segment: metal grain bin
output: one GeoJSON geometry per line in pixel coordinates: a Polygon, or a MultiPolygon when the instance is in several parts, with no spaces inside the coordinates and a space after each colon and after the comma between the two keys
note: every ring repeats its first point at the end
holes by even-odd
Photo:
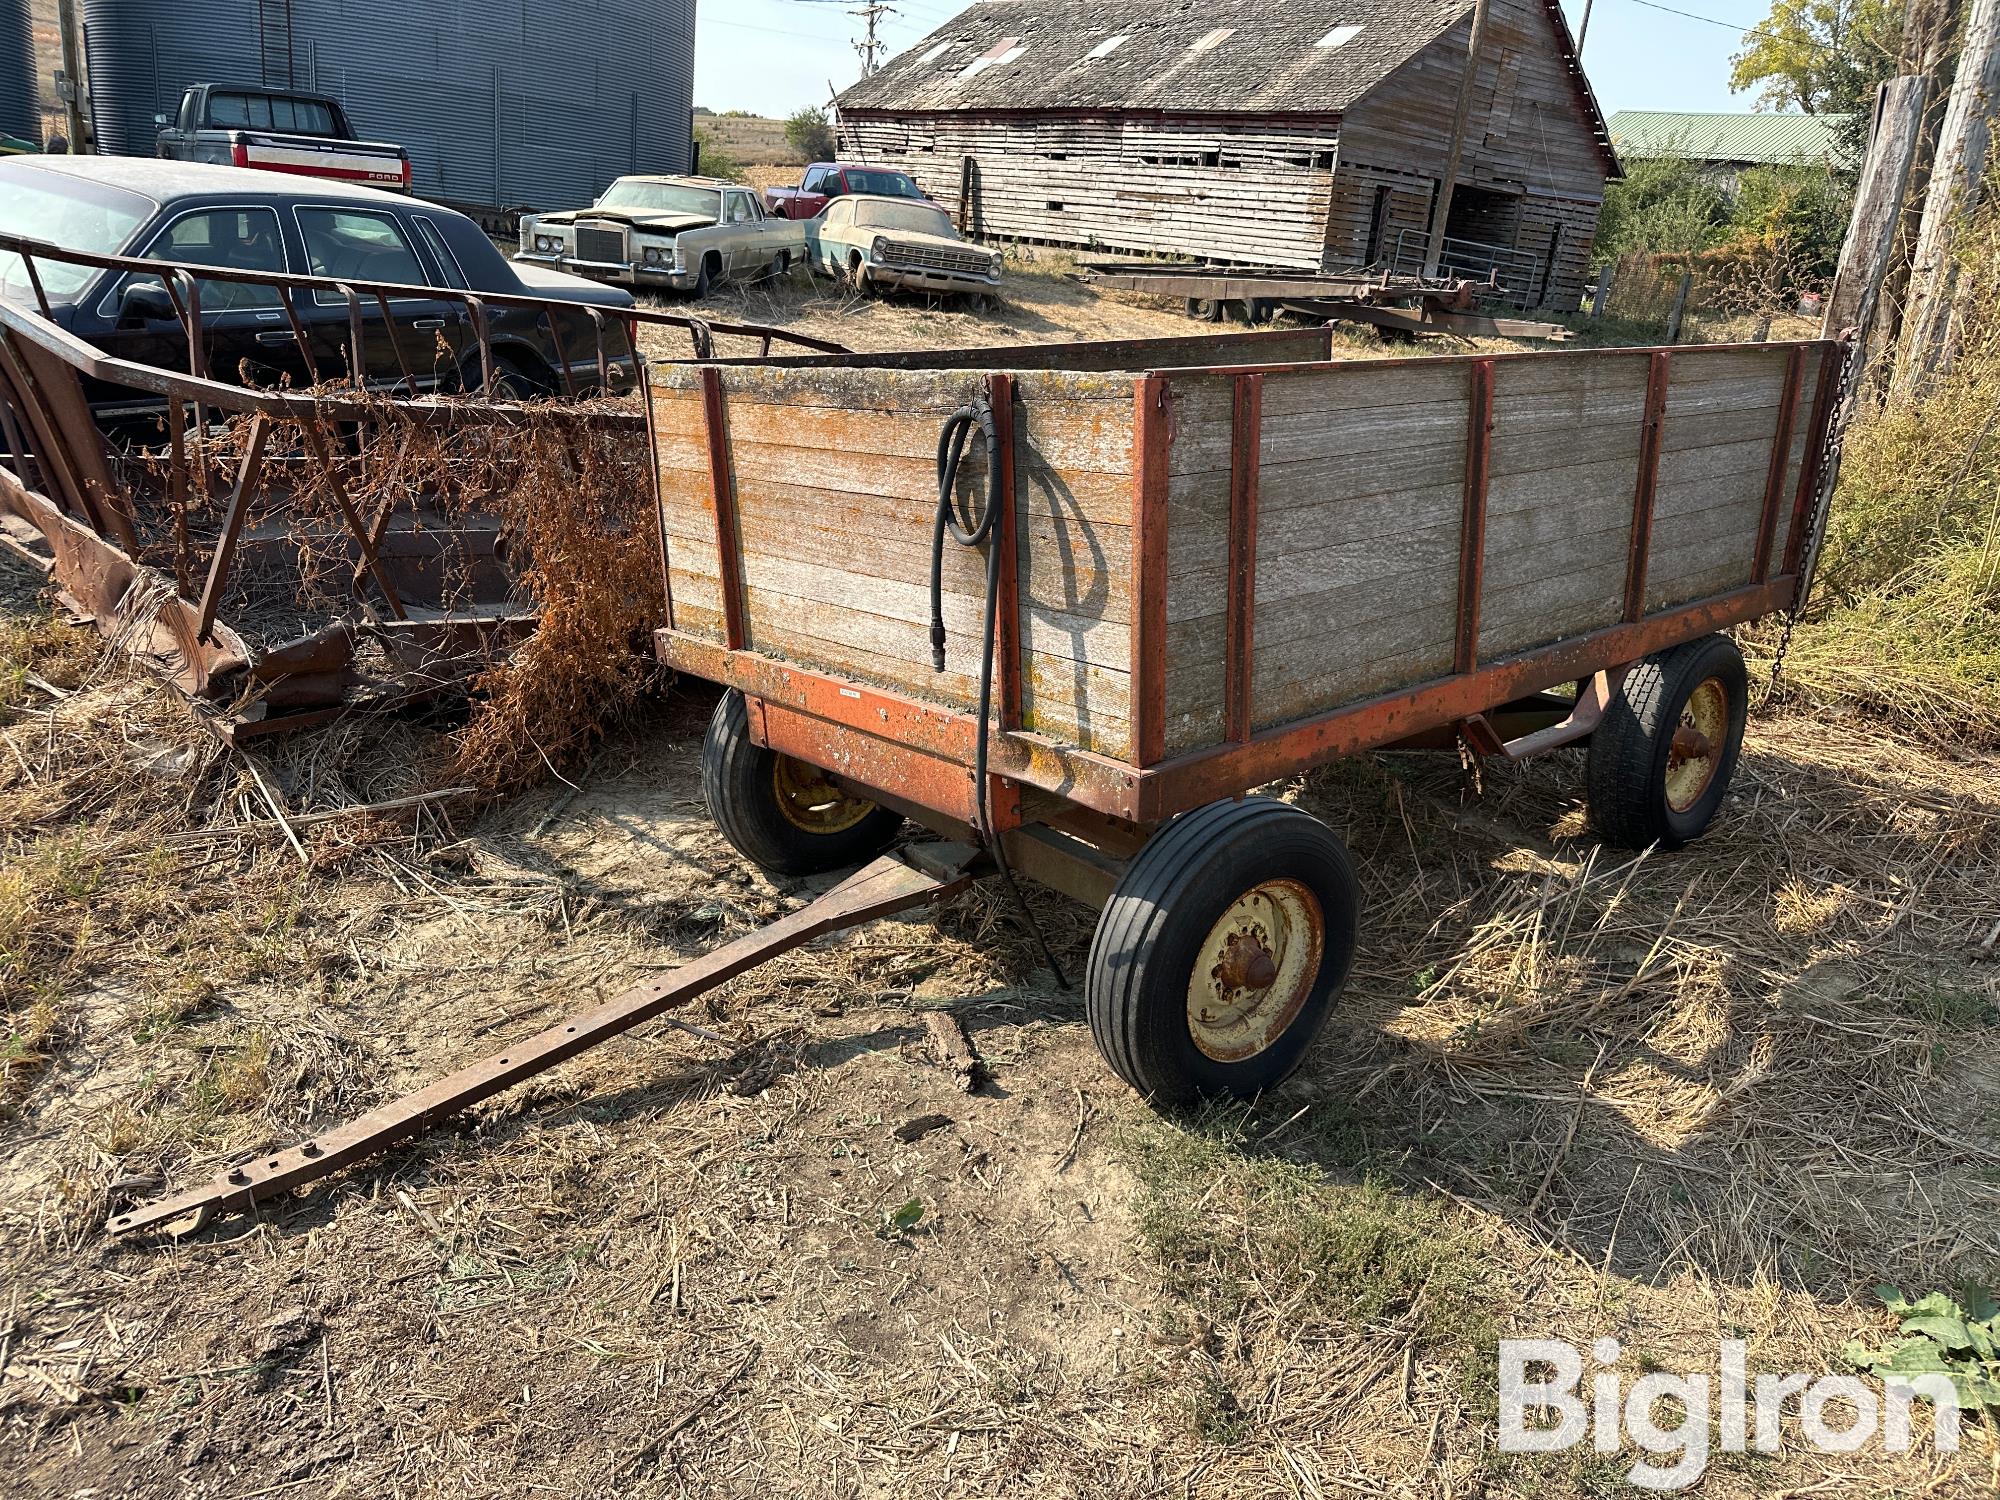
{"type": "Polygon", "coordinates": [[[362,137],[403,144],[412,156],[413,188],[419,195],[470,207],[551,209],[584,203],[621,172],[687,170],[690,151],[694,0],[497,0],[482,6],[421,0],[84,0],[89,65],[102,150],[151,155],[158,113],[171,113],[184,87],[198,82],[257,83],[323,92],[340,99],[362,137]]]}
{"type": "Polygon", "coordinates": [[[43,139],[37,96],[35,57],[28,0],[0,0],[0,134],[38,143],[43,139]]]}

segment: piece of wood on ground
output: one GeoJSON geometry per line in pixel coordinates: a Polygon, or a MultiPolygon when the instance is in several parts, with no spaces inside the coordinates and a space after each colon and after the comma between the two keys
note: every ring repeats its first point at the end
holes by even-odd
{"type": "Polygon", "coordinates": [[[932,1050],[938,1062],[955,1075],[959,1087],[966,1092],[971,1093],[989,1078],[989,1071],[974,1049],[962,1022],[954,1015],[940,1010],[926,1013],[925,1023],[932,1050]]]}

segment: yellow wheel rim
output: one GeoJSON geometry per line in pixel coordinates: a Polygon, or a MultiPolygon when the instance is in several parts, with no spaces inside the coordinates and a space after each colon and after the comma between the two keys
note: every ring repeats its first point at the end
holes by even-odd
{"type": "Polygon", "coordinates": [[[1290,879],[1264,882],[1241,895],[1212,927],[1201,948],[1189,986],[1186,1009],[1190,1034],[1201,1053],[1219,1062],[1240,1062],[1261,1054],[1278,1040],[1297,1018],[1311,994],[1321,966],[1326,923],[1318,899],[1308,887],[1290,879]]]}
{"type": "Polygon", "coordinates": [[[828,836],[842,833],[858,825],[874,810],[877,804],[852,796],[833,783],[821,769],[783,755],[774,756],[773,787],[776,804],[783,817],[796,828],[813,835],[828,836]]]}
{"type": "Polygon", "coordinates": [[[1699,803],[1714,782],[1728,738],[1730,703],[1727,686],[1718,678],[1709,678],[1700,683],[1689,697],[1673,735],[1666,774],[1666,795],[1670,809],[1683,814],[1699,803]]]}

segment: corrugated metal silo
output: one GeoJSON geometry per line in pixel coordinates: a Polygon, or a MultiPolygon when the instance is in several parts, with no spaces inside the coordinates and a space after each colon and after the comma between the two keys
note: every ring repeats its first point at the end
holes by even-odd
{"type": "Polygon", "coordinates": [[[621,172],[687,170],[691,121],[694,0],[294,0],[84,0],[89,62],[101,149],[129,154],[151,154],[157,113],[171,113],[184,86],[203,82],[265,84],[323,92],[339,99],[363,137],[403,144],[411,154],[414,189],[419,195],[467,205],[548,209],[584,203],[621,172]]]}
{"type": "Polygon", "coordinates": [[[0,0],[0,133],[40,144],[42,133],[37,97],[35,60],[28,0],[0,0]]]}

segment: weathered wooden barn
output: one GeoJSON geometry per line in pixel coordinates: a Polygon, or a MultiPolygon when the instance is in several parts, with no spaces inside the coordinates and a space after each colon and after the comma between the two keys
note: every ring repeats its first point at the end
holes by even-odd
{"type": "MultiPolygon", "coordinates": [[[[986,236],[1289,268],[1421,267],[1433,204],[1444,176],[1472,24],[1473,0],[1243,0],[1223,8],[1197,0],[982,0],[839,97],[843,150],[862,159],[909,170],[937,201],[964,209],[969,227],[986,236]]],[[[1609,133],[1580,66],[1558,0],[1492,0],[1446,232],[1450,266],[1477,273],[1492,264],[1523,305],[1574,308],[1583,289],[1606,180],[1618,173],[1609,133]]]]}

